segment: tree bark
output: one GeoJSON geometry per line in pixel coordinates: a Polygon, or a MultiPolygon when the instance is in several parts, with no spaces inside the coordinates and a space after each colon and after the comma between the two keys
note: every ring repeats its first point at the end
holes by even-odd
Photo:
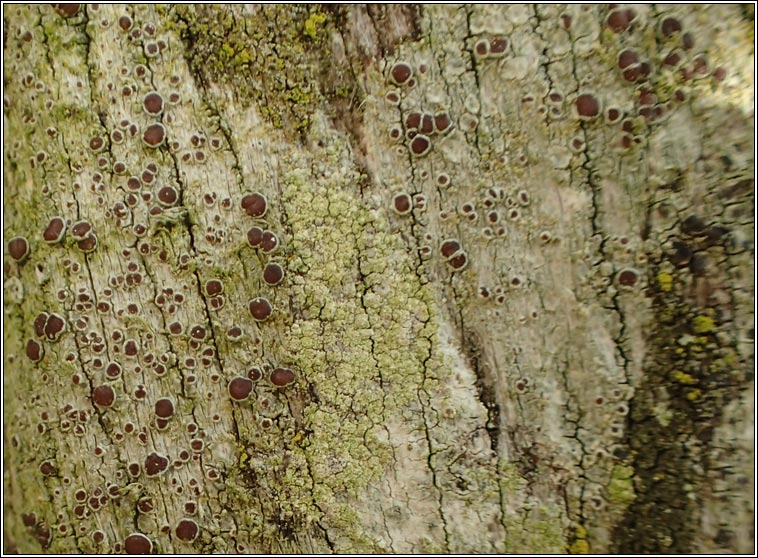
{"type": "Polygon", "coordinates": [[[552,6],[548,5],[288,6],[9,5],[4,7],[4,551],[9,552],[427,552],[632,552],[750,552],[753,547],[753,329],[754,63],[752,6],[552,6]]]}

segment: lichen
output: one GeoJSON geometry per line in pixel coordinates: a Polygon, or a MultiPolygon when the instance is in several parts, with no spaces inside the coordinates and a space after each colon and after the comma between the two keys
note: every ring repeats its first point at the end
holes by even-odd
{"type": "Polygon", "coordinates": [[[577,539],[568,547],[568,552],[572,554],[590,554],[590,547],[588,542],[584,539],[577,539]]]}
{"type": "Polygon", "coordinates": [[[573,541],[566,549],[570,554],[586,554],[590,553],[590,545],[587,540],[588,532],[584,525],[578,524],[574,526],[572,535],[573,541]]]}
{"type": "Polygon", "coordinates": [[[277,128],[302,134],[308,129],[311,114],[323,99],[318,88],[318,77],[321,65],[330,58],[328,43],[319,40],[320,31],[328,21],[327,14],[305,7],[291,7],[261,6],[251,11],[245,11],[235,14],[231,10],[208,6],[176,6],[169,12],[173,25],[184,43],[191,69],[205,81],[226,84],[235,91],[235,97],[243,104],[256,103],[261,113],[277,128]]]}
{"type": "Polygon", "coordinates": [[[698,315],[693,318],[693,329],[695,333],[702,334],[711,332],[715,326],[714,320],[709,316],[702,315],[698,315]]]}
{"type": "Polygon", "coordinates": [[[318,33],[320,27],[327,21],[327,17],[325,14],[318,12],[314,12],[309,15],[308,19],[304,22],[303,32],[312,39],[315,39],[318,33]]]}
{"type": "Polygon", "coordinates": [[[671,290],[673,282],[673,277],[670,273],[666,272],[660,272],[657,277],[659,285],[662,291],[667,292],[671,290]]]}
{"type": "Polygon", "coordinates": [[[608,488],[608,495],[609,501],[622,507],[628,506],[636,498],[633,481],[634,470],[631,466],[617,465],[613,468],[608,488]]]}
{"type": "Polygon", "coordinates": [[[171,6],[82,5],[65,17],[48,5],[6,6],[5,125],[11,139],[4,154],[5,241],[21,235],[31,243],[27,260],[6,256],[4,374],[6,551],[122,553],[128,537],[159,552],[283,553],[312,552],[556,553],[565,552],[734,550],[752,539],[748,481],[752,443],[745,432],[752,378],[752,205],[754,194],[751,113],[752,10],[730,7],[478,6],[171,6]],[[52,217],[93,224],[98,240],[85,254],[71,233],[49,245],[40,236],[52,217]],[[685,37],[660,30],[663,17],[676,17],[697,39],[683,68],[662,69],[661,60],[685,37]],[[619,72],[619,51],[631,47],[652,72],[644,79],[619,72]],[[65,332],[36,333],[33,321],[44,310],[65,318],[65,332]],[[248,241],[251,226],[278,236],[275,253],[248,241]],[[175,532],[183,515],[195,516],[200,532],[192,543],[175,532]],[[252,191],[266,196],[267,212],[247,212],[240,202],[252,191]],[[272,304],[269,319],[255,320],[248,303],[262,297],[272,304]],[[634,23],[618,34],[605,18],[633,14],[634,23]],[[170,419],[158,416],[155,403],[169,397],[175,409],[170,419]],[[689,75],[703,52],[712,58],[707,74],[689,75]],[[24,353],[29,339],[45,350],[40,362],[24,353]],[[141,139],[150,126],[166,136],[148,146],[141,139]],[[293,381],[274,382],[271,370],[291,369],[293,381]],[[264,268],[280,265],[283,280],[265,280],[264,268]],[[146,110],[144,99],[158,93],[163,110],[146,110]],[[711,532],[727,511],[735,525],[711,532]]]}
{"type": "Polygon", "coordinates": [[[504,508],[503,519],[505,530],[505,551],[509,553],[519,553],[531,551],[542,553],[558,553],[564,551],[566,544],[565,530],[560,518],[561,514],[560,510],[551,506],[539,506],[535,509],[529,504],[521,504],[525,488],[527,483],[513,463],[506,463],[501,466],[499,479],[504,508]]]}

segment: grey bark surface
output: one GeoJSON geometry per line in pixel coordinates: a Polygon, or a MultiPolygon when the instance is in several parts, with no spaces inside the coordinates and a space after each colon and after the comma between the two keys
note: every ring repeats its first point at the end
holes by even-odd
{"type": "Polygon", "coordinates": [[[528,552],[751,552],[753,548],[754,215],[754,59],[752,6],[553,6],[549,5],[289,6],[5,5],[4,10],[4,355],[4,552],[129,552],[528,552]],[[61,240],[45,230],[56,216],[68,225],[61,240]],[[262,320],[260,298],[268,300],[272,314],[262,320]]]}

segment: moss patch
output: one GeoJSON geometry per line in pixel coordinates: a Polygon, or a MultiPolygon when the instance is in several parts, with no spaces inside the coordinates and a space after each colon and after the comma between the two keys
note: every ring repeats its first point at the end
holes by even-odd
{"type": "MultiPolygon", "coordinates": [[[[692,544],[696,540],[699,510],[696,496],[708,482],[702,472],[709,467],[706,462],[714,426],[719,421],[725,405],[742,389],[748,376],[725,363],[738,361],[735,342],[715,335],[716,323],[711,316],[720,309],[716,305],[703,309],[684,290],[673,288],[691,279],[679,275],[691,273],[689,269],[680,267],[672,272],[668,262],[653,261],[650,283],[656,286],[652,294],[656,326],[650,333],[643,381],[630,403],[629,444],[632,451],[632,468],[614,468],[609,490],[610,500],[628,506],[625,517],[617,527],[614,538],[619,552],[629,553],[670,552],[692,552],[692,544]]],[[[702,250],[697,244],[692,244],[693,251],[702,250]]]]}
{"type": "Polygon", "coordinates": [[[242,105],[254,102],[275,127],[302,134],[309,127],[311,114],[323,100],[319,86],[320,67],[331,57],[323,29],[328,25],[328,15],[316,11],[316,7],[275,5],[257,6],[253,10],[205,5],[181,5],[172,9],[170,13],[172,23],[184,44],[186,57],[192,71],[203,84],[216,83],[228,85],[242,105]]]}

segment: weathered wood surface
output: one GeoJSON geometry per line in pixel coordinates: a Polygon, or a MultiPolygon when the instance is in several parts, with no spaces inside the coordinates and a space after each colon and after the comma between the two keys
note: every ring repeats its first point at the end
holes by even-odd
{"type": "Polygon", "coordinates": [[[59,552],[749,552],[753,547],[754,56],[752,6],[634,6],[477,6],[210,7],[5,5],[4,10],[4,551],[59,552]],[[280,245],[248,246],[253,226],[275,233],[280,245]],[[266,321],[254,321],[249,303],[262,296],[274,309],[266,321]],[[269,376],[281,367],[294,371],[294,383],[278,388],[269,376]],[[45,229],[57,215],[68,224],[62,241],[45,229]],[[247,204],[253,192],[266,197],[266,214],[247,204]],[[266,264],[279,263],[285,276],[276,287],[276,272],[266,264]]]}

